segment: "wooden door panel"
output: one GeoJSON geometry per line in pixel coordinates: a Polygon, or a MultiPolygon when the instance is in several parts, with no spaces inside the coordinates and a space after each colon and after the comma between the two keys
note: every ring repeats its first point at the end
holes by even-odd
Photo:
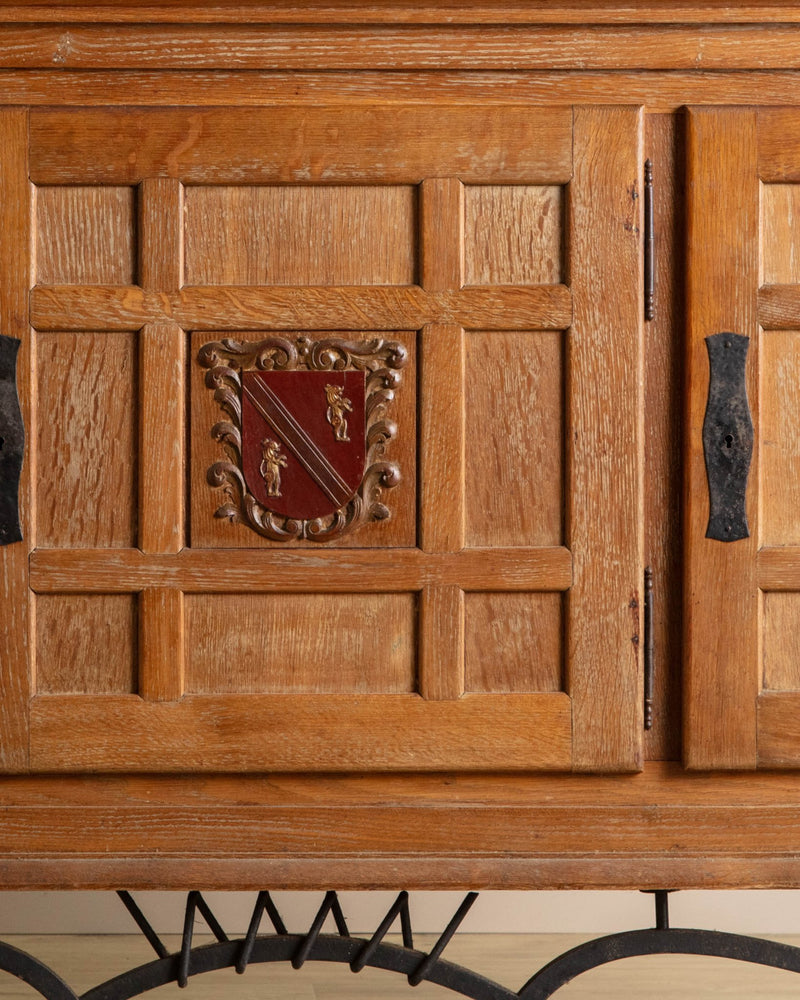
{"type": "Polygon", "coordinates": [[[800,166],[800,115],[792,109],[693,109],[689,119],[689,417],[687,470],[687,614],[686,761],[694,768],[741,768],[800,765],[800,742],[791,716],[797,702],[796,637],[800,591],[797,508],[799,466],[797,458],[797,333],[800,327],[795,211],[800,166]],[[709,377],[704,338],[724,330],[749,337],[745,380],[755,434],[746,497],[749,537],[726,543],[705,537],[709,505],[702,436],[709,377]]]}
{"type": "Polygon", "coordinates": [[[185,253],[186,284],[194,285],[411,285],[416,281],[416,238],[417,188],[412,185],[315,185],[231,186],[190,186],[186,188],[185,253]]]}
{"type": "MultiPolygon", "coordinates": [[[[120,491],[127,499],[117,515],[67,523],[30,554],[30,584],[42,605],[39,682],[31,704],[31,767],[50,770],[355,770],[528,769],[634,770],[641,764],[642,382],[641,218],[642,118],[640,109],[394,108],[351,108],[34,112],[29,132],[42,270],[30,298],[40,396],[60,418],[56,434],[39,411],[36,461],[43,504],[62,489],[92,510],[120,491]],[[271,375],[363,371],[368,373],[366,464],[397,468],[332,515],[271,514],[292,474],[286,463],[254,486],[241,459],[249,432],[243,414],[244,384],[281,386],[271,375]],[[90,344],[85,383],[59,345],[90,344]],[[111,480],[79,480],[82,467],[108,469],[111,480]],[[65,642],[52,639],[63,617],[65,642]]],[[[324,448],[337,427],[320,402],[324,448]]],[[[329,477],[314,457],[303,460],[307,475],[329,477]]]]}

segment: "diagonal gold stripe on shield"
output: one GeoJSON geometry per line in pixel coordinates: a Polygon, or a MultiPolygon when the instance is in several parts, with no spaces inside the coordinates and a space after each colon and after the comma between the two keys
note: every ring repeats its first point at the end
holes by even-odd
{"type": "Polygon", "coordinates": [[[337,507],[343,506],[354,493],[306,432],[269,386],[258,378],[243,384],[243,390],[259,413],[297,458],[314,481],[337,507]]]}

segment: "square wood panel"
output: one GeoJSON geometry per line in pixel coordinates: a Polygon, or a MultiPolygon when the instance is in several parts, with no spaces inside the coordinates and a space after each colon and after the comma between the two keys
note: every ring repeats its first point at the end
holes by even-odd
{"type": "Polygon", "coordinates": [[[563,463],[563,335],[557,331],[541,332],[477,332],[466,335],[466,484],[467,544],[471,546],[559,545],[562,541],[563,463]]]}

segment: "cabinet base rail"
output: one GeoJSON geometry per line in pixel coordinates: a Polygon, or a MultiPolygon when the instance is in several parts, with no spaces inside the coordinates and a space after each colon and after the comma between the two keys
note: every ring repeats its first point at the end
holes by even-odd
{"type": "Polygon", "coordinates": [[[297,970],[307,961],[347,963],[355,973],[368,966],[401,973],[413,987],[427,979],[472,1000],[545,1000],[578,975],[605,964],[626,958],[654,954],[689,954],[733,959],[800,973],[800,947],[724,932],[669,927],[668,890],[657,890],[655,894],[656,927],[601,936],[565,952],[540,969],[517,992],[442,958],[442,953],[479,894],[468,893],[432,949],[427,953],[414,948],[407,892],[401,892],[371,938],[351,936],[336,892],[328,891],[307,933],[289,934],[269,892],[259,892],[246,936],[232,940],[227,936],[200,892],[192,891],[187,896],[181,950],[170,954],[129,892],[117,893],[158,958],[119,975],[79,995],[47,965],[25,952],[0,941],[0,969],[27,983],[47,1000],[126,1000],[173,981],[185,988],[192,976],[229,967],[242,974],[250,964],[288,962],[297,970]],[[194,919],[199,912],[216,938],[216,943],[193,947],[194,919]],[[399,917],[403,944],[385,943],[384,937],[399,917]],[[258,934],[265,912],[272,924],[274,933],[258,934]],[[337,933],[321,933],[328,915],[334,919],[337,933]]]}

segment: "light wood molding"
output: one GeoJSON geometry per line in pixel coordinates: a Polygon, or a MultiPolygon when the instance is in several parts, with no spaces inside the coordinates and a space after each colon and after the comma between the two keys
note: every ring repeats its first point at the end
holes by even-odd
{"type": "Polygon", "coordinates": [[[417,591],[426,586],[459,586],[465,590],[564,591],[572,585],[572,557],[565,547],[536,548],[468,549],[453,553],[426,553],[416,549],[295,550],[288,552],[272,550],[240,550],[227,565],[222,558],[229,550],[185,549],[176,554],[146,554],[137,549],[65,550],[37,549],[30,557],[31,588],[36,592],[134,592],[151,587],[166,587],[192,592],[321,592],[417,591]]]}

